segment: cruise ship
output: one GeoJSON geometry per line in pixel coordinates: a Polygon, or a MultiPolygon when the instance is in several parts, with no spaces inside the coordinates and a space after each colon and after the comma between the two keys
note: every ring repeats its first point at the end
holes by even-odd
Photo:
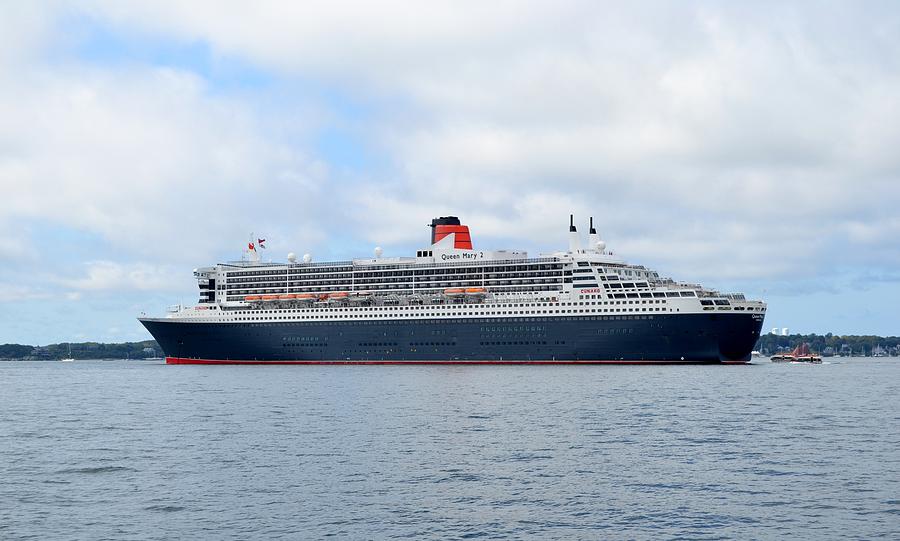
{"type": "Polygon", "coordinates": [[[139,318],[164,351],[169,364],[457,364],[748,363],[759,336],[767,307],[763,302],[665,278],[647,267],[627,263],[609,251],[595,230],[592,217],[585,246],[570,215],[568,250],[531,257],[522,250],[476,250],[468,227],[453,215],[432,219],[430,243],[409,257],[387,257],[376,247],[373,257],[348,261],[314,262],[308,253],[299,259],[290,253],[285,262],[262,262],[252,241],[241,260],[193,270],[201,295],[195,306],[171,306],[164,316],[139,318]]]}

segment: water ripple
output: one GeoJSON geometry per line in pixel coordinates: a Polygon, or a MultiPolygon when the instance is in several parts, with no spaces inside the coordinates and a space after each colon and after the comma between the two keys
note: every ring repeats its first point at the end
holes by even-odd
{"type": "Polygon", "coordinates": [[[785,539],[900,538],[900,433],[894,400],[900,379],[900,362],[853,360],[806,369],[768,363],[745,371],[717,367],[218,367],[214,370],[136,362],[5,363],[0,401],[0,539],[108,538],[136,540],[333,538],[338,539],[785,539]]]}

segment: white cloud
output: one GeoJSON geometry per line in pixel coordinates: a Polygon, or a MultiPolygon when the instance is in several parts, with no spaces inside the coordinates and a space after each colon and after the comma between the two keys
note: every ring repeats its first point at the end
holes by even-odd
{"type": "Polygon", "coordinates": [[[97,233],[130,252],[178,257],[190,252],[210,253],[218,240],[250,228],[279,187],[280,196],[315,197],[320,179],[302,153],[268,138],[243,103],[206,95],[203,81],[188,73],[169,69],[144,69],[112,73],[84,68],[31,73],[21,78],[7,78],[0,90],[0,114],[5,120],[0,127],[0,183],[5,195],[0,211],[0,217],[11,219],[41,219],[97,233]]]}
{"type": "Polygon", "coordinates": [[[386,153],[397,169],[341,185],[315,157],[241,97],[214,95],[203,79],[187,71],[141,66],[112,70],[81,65],[28,70],[23,77],[6,77],[0,95],[5,121],[0,132],[0,182],[12,192],[0,209],[11,214],[53,218],[72,226],[100,232],[115,243],[141,253],[196,259],[215,238],[240,238],[260,220],[283,236],[304,235],[290,249],[327,238],[332,213],[358,220],[357,234],[374,243],[420,243],[428,233],[421,226],[436,214],[457,213],[473,226],[475,237],[547,247],[563,245],[567,213],[592,214],[613,248],[633,259],[662,264],[673,272],[741,278],[812,273],[839,248],[858,261],[883,261],[882,253],[898,253],[895,213],[899,203],[900,85],[897,56],[899,11],[892,5],[644,3],[629,7],[588,2],[454,2],[353,4],[260,2],[247,10],[214,2],[96,2],[85,12],[97,22],[150,39],[208,43],[220,58],[240,58],[288,80],[307,80],[336,89],[377,109],[359,130],[369,145],[386,153]]]}
{"type": "Polygon", "coordinates": [[[51,299],[52,295],[46,290],[28,285],[24,285],[20,283],[4,283],[0,282],[0,289],[3,293],[0,297],[0,303],[13,303],[22,301],[41,300],[51,299]]]}
{"type": "Polygon", "coordinates": [[[84,275],[78,278],[60,277],[55,280],[65,288],[76,290],[68,295],[70,299],[77,300],[82,292],[115,291],[184,291],[186,285],[191,285],[192,279],[191,275],[171,266],[163,266],[140,263],[134,264],[122,264],[110,261],[92,261],[84,264],[85,270],[84,275]]]}

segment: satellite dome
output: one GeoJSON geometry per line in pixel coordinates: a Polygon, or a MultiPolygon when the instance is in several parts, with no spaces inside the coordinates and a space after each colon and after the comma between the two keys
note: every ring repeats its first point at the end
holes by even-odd
{"type": "Polygon", "coordinates": [[[383,253],[383,249],[379,246],[377,246],[376,248],[375,246],[374,253],[376,258],[380,258],[381,257],[383,253]]]}
{"type": "Polygon", "coordinates": [[[287,256],[287,260],[292,263],[295,263],[297,258],[296,254],[292,252],[290,252],[287,256]]]}
{"type": "Polygon", "coordinates": [[[305,254],[304,254],[302,259],[304,263],[309,263],[312,261],[312,257],[311,254],[307,253],[305,254]]]}
{"type": "Polygon", "coordinates": [[[600,240],[601,241],[598,241],[596,245],[596,249],[601,252],[603,252],[604,251],[606,247],[606,243],[604,241],[600,240]]]}

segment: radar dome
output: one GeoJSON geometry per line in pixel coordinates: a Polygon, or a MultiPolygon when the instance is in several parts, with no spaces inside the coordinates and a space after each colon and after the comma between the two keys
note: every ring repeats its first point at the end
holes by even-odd
{"type": "Polygon", "coordinates": [[[606,243],[604,241],[600,240],[601,241],[598,241],[596,245],[596,249],[601,252],[603,252],[604,251],[606,247],[606,243]]]}
{"type": "Polygon", "coordinates": [[[377,247],[375,247],[374,252],[376,258],[380,258],[381,257],[383,253],[383,249],[379,246],[377,247]]]}
{"type": "Polygon", "coordinates": [[[296,262],[297,257],[295,253],[292,252],[287,255],[287,259],[289,262],[294,263],[296,262]]]}
{"type": "Polygon", "coordinates": [[[312,257],[311,254],[307,253],[308,254],[304,254],[302,259],[304,263],[309,263],[312,261],[312,257]]]}

